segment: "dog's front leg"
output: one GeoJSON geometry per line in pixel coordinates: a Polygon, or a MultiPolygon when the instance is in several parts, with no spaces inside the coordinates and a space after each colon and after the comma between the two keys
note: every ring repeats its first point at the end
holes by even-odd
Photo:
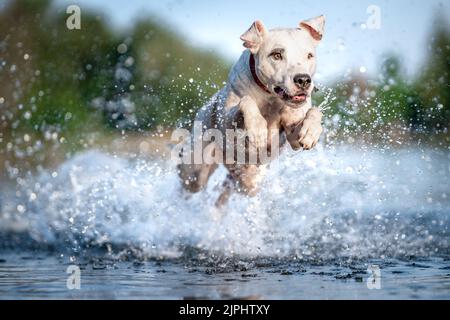
{"type": "Polygon", "coordinates": [[[308,150],[314,147],[317,143],[323,130],[321,122],[323,114],[318,108],[311,108],[307,113],[305,119],[300,123],[287,132],[287,139],[293,149],[297,150],[301,148],[308,150]]]}
{"type": "Polygon", "coordinates": [[[253,99],[248,96],[244,96],[241,100],[239,104],[239,108],[243,115],[244,121],[244,125],[247,132],[249,138],[249,142],[255,146],[258,149],[266,148],[267,144],[268,131],[267,126],[267,122],[261,114],[259,109],[256,103],[253,99]]]}
{"type": "Polygon", "coordinates": [[[239,102],[237,106],[232,108],[228,111],[227,118],[226,128],[231,128],[233,123],[241,123],[241,127],[243,119],[243,126],[246,131],[250,143],[258,149],[266,148],[267,144],[268,133],[267,122],[261,114],[256,102],[250,96],[244,96],[239,102]]]}

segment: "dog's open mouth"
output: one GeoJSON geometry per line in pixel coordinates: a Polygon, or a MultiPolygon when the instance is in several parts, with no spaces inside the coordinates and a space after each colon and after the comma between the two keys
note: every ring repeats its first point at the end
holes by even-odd
{"type": "Polygon", "coordinates": [[[305,102],[307,98],[307,94],[305,93],[300,93],[296,95],[292,96],[287,93],[286,90],[278,86],[274,88],[274,92],[282,99],[293,103],[298,104],[305,102]]]}

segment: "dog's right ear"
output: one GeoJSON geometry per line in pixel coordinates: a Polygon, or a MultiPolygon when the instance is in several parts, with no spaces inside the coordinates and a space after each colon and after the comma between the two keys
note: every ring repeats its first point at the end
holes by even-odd
{"type": "Polygon", "coordinates": [[[264,37],[266,33],[266,29],[261,21],[257,20],[252,25],[240,38],[244,42],[243,46],[247,48],[254,54],[258,51],[262,43],[264,37]]]}

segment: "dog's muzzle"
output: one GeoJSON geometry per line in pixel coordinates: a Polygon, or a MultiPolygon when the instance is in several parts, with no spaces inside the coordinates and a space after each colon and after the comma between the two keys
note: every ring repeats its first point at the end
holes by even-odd
{"type": "Polygon", "coordinates": [[[295,107],[305,102],[308,97],[307,91],[311,85],[312,81],[310,76],[302,74],[298,75],[294,78],[294,83],[296,80],[296,85],[301,89],[298,94],[292,95],[288,94],[287,90],[279,86],[274,88],[274,93],[270,91],[266,85],[261,81],[257,75],[256,70],[256,65],[254,55],[250,53],[249,64],[251,73],[254,81],[265,93],[273,95],[274,94],[281,99],[287,102],[289,106],[295,107]]]}
{"type": "Polygon", "coordinates": [[[286,90],[281,87],[278,86],[274,88],[275,93],[283,100],[292,104],[297,105],[295,104],[300,104],[306,101],[308,94],[306,91],[301,91],[294,95],[290,95],[286,90]]]}

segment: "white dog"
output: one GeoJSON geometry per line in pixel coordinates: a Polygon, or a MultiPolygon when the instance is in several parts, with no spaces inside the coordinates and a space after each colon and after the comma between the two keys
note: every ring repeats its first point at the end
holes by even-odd
{"type": "MultiPolygon", "coordinates": [[[[259,150],[270,148],[273,135],[277,135],[282,144],[287,140],[294,150],[311,148],[315,146],[322,132],[322,114],[319,109],[312,107],[311,96],[314,86],[312,78],[316,68],[316,47],[322,38],[325,20],[322,16],[301,22],[297,28],[288,28],[267,30],[261,21],[256,21],[241,37],[246,49],[231,71],[227,85],[214,96],[209,103],[199,110],[195,120],[202,122],[203,129],[216,128],[223,132],[234,127],[246,130],[249,142],[246,147],[251,146],[259,150]]],[[[227,180],[224,184],[225,190],[217,201],[218,206],[224,203],[233,189],[243,192],[251,196],[256,193],[268,163],[225,163],[229,173],[227,180]]],[[[192,192],[199,192],[207,183],[209,178],[217,167],[217,163],[188,164],[183,162],[178,168],[183,187],[192,192]]],[[[215,141],[203,142],[203,150],[212,154],[226,151],[215,141]]]]}

